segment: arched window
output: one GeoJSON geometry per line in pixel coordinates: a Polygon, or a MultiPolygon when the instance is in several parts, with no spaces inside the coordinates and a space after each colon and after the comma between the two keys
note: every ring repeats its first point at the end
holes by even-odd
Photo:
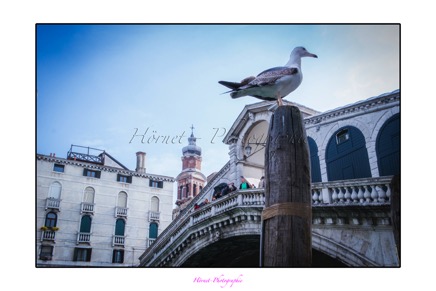
{"type": "Polygon", "coordinates": [[[376,144],[376,151],[380,176],[396,175],[400,173],[400,121],[399,114],[396,114],[389,119],[388,119],[380,130],[377,137],[376,144]]]}
{"type": "Polygon", "coordinates": [[[117,205],[118,207],[127,208],[127,193],[123,191],[122,191],[118,194],[118,198],[117,205]]]}
{"type": "Polygon", "coordinates": [[[193,186],[193,196],[195,197],[197,194],[197,186],[195,183],[193,186]]]}
{"type": "Polygon", "coordinates": [[[347,126],[336,131],[332,137],[331,137],[326,149],[326,161],[328,180],[330,181],[352,179],[372,177],[369,164],[369,159],[364,136],[359,129],[351,126],[347,126]]]}
{"type": "Polygon", "coordinates": [[[57,216],[54,212],[50,212],[46,214],[45,224],[43,224],[47,227],[56,227],[57,221],[57,216]]]}
{"type": "Polygon", "coordinates": [[[62,188],[61,184],[58,182],[56,181],[51,184],[49,189],[48,198],[56,199],[60,199],[62,188]]]}
{"type": "Polygon", "coordinates": [[[157,212],[159,212],[159,201],[158,197],[154,196],[151,199],[151,204],[150,211],[157,212]]]}
{"type": "Polygon", "coordinates": [[[320,162],[318,154],[318,148],[316,142],[310,137],[308,137],[308,142],[310,154],[311,172],[311,182],[321,182],[321,177],[320,162]]]}
{"type": "Polygon", "coordinates": [[[92,221],[91,216],[87,215],[83,215],[81,219],[80,230],[81,233],[90,233],[91,231],[91,223],[92,221]]]}
{"type": "Polygon", "coordinates": [[[152,222],[151,224],[150,222],[149,231],[149,237],[150,239],[154,239],[157,238],[158,234],[158,224],[154,222],[152,222]]]}
{"type": "Polygon", "coordinates": [[[125,230],[125,220],[123,219],[118,219],[116,220],[115,231],[115,235],[122,236],[124,236],[125,230]]]}
{"type": "Polygon", "coordinates": [[[95,191],[92,187],[88,187],[85,189],[83,202],[92,204],[94,203],[94,199],[95,191]]]}

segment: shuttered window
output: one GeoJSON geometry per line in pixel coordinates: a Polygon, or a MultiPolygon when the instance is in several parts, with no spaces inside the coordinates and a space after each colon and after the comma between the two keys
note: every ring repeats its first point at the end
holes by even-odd
{"type": "Polygon", "coordinates": [[[124,236],[125,230],[125,221],[122,219],[118,219],[116,220],[115,231],[115,235],[122,236],[124,236]]]}
{"type": "Polygon", "coordinates": [[[154,239],[157,238],[158,234],[158,224],[153,222],[154,223],[150,223],[149,230],[149,237],[150,239],[154,239]]]}
{"type": "Polygon", "coordinates": [[[81,218],[80,232],[83,233],[90,233],[91,229],[91,224],[92,220],[90,216],[88,215],[86,215],[81,218]]]}
{"type": "Polygon", "coordinates": [[[91,177],[96,178],[100,178],[101,174],[101,171],[92,170],[88,169],[85,168],[83,172],[83,176],[91,177]]]}
{"type": "Polygon", "coordinates": [[[326,149],[326,160],[328,180],[330,181],[363,178],[371,177],[371,173],[369,163],[369,159],[364,136],[359,129],[350,126],[337,130],[330,139],[326,149]]]}
{"type": "Polygon", "coordinates": [[[314,182],[321,182],[321,177],[320,162],[318,154],[318,148],[315,141],[310,137],[308,137],[308,141],[310,154],[311,172],[311,181],[314,182]]]}
{"type": "Polygon", "coordinates": [[[149,185],[150,187],[159,188],[163,188],[163,181],[158,181],[150,179],[149,185]]]}
{"type": "Polygon", "coordinates": [[[398,113],[386,121],[382,128],[380,130],[376,142],[376,149],[379,171],[379,176],[384,176],[395,175],[400,174],[400,117],[398,113]]]}

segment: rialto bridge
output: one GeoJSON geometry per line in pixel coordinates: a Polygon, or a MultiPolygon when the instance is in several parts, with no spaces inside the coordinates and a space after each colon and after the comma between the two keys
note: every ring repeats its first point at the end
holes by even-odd
{"type": "MultiPolygon", "coordinates": [[[[391,218],[391,178],[400,174],[400,91],[396,90],[322,113],[285,100],[285,104],[298,106],[303,115],[310,155],[312,191],[312,266],[399,266],[399,210],[391,218]]],[[[202,202],[207,198],[211,201],[213,188],[221,183],[233,183],[239,187],[242,176],[257,186],[260,178],[265,175],[265,143],[273,110],[270,102],[261,102],[245,106],[222,141],[229,146],[229,160],[222,169],[212,175],[207,184],[197,196],[190,194],[193,199],[184,206],[172,222],[140,257],[139,266],[259,266],[260,249],[261,217],[265,199],[264,189],[238,190],[194,211],[194,204],[202,202]]],[[[396,198],[393,205],[396,210],[396,198]]]]}
{"type": "MultiPolygon", "coordinates": [[[[390,202],[391,196],[391,177],[372,178],[312,184],[312,234],[313,266],[365,266],[369,267],[390,266],[398,266],[399,264],[392,227],[390,202]]],[[[201,195],[197,196],[145,252],[140,258],[140,267],[255,267],[259,265],[261,222],[261,213],[264,207],[265,197],[263,189],[237,190],[236,191],[199,209],[194,210],[193,205],[199,201],[201,195]]]]}

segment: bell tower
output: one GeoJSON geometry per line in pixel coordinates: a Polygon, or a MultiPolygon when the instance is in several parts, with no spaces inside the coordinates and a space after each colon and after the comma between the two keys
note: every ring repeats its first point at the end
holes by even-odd
{"type": "Polygon", "coordinates": [[[206,179],[205,175],[201,173],[201,164],[202,160],[201,151],[201,147],[197,146],[196,143],[197,138],[194,135],[194,128],[195,127],[191,126],[191,134],[188,140],[188,145],[182,148],[182,153],[183,155],[181,159],[182,161],[182,172],[176,177],[177,185],[177,197],[176,204],[179,205],[183,204],[189,201],[194,197],[200,193],[206,183],[206,179]]]}

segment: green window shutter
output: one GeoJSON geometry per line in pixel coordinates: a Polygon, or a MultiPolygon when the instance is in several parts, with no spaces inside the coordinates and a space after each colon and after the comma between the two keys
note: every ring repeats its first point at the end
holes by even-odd
{"type": "Polygon", "coordinates": [[[149,238],[157,238],[158,234],[158,224],[156,223],[151,223],[149,229],[149,238]]]}
{"type": "Polygon", "coordinates": [[[86,215],[82,217],[81,222],[80,228],[80,232],[85,233],[90,233],[91,225],[92,218],[88,215],[86,215]]]}
{"type": "Polygon", "coordinates": [[[116,222],[115,231],[115,235],[124,236],[125,230],[125,221],[122,219],[117,219],[116,222]]]}

